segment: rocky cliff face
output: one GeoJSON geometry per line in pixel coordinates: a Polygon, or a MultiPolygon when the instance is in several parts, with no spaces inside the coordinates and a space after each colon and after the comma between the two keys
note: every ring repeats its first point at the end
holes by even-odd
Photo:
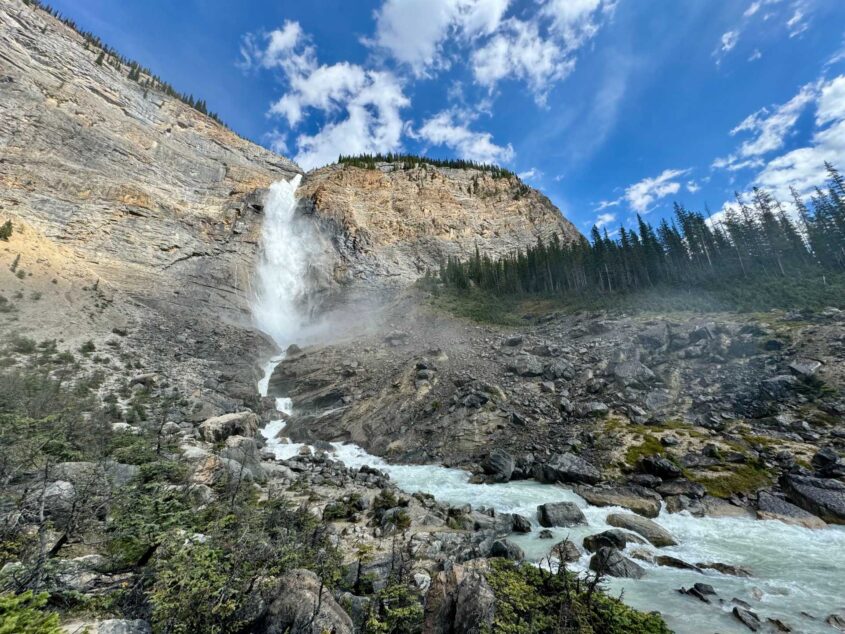
{"type": "Polygon", "coordinates": [[[311,214],[332,238],[338,258],[333,277],[339,283],[360,282],[401,286],[412,282],[450,256],[469,257],[478,249],[481,253],[494,257],[501,257],[556,235],[564,242],[579,239],[579,232],[544,195],[522,184],[516,177],[496,178],[482,170],[441,168],[422,163],[408,169],[397,163],[382,163],[374,170],[345,165],[333,165],[308,174],[299,190],[303,213],[311,214]]]}
{"type": "Polygon", "coordinates": [[[46,13],[15,0],[0,6],[0,141],[4,148],[0,169],[0,206],[2,214],[76,253],[104,285],[126,293],[151,308],[168,312],[211,310],[232,322],[244,317],[250,278],[260,225],[260,207],[249,197],[255,190],[300,172],[295,164],[245,140],[180,101],[144,87],[127,77],[129,68],[96,63],[100,49],[88,48],[81,36],[46,13]]]}

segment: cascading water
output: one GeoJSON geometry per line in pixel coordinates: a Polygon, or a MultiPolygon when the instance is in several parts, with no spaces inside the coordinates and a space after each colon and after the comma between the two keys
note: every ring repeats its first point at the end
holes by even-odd
{"type": "MultiPolygon", "coordinates": [[[[779,618],[799,632],[833,632],[823,619],[834,611],[845,608],[845,529],[841,527],[813,530],[772,521],[732,518],[694,518],[687,513],[669,514],[663,510],[656,521],[673,533],[680,545],[658,551],[688,562],[720,562],[748,568],[755,575],[751,579],[640,563],[648,571],[642,581],[611,579],[610,590],[624,593],[625,602],[639,609],[661,611],[670,627],[681,634],[707,631],[748,632],[731,614],[733,596],[747,602],[763,617],[779,618]],[[725,601],[724,605],[706,604],[678,593],[677,588],[699,582],[710,583],[725,601]]],[[[516,512],[533,519],[539,503],[574,500],[583,510],[589,525],[553,530],[555,540],[538,540],[536,521],[531,534],[510,537],[522,547],[529,559],[543,560],[552,544],[566,537],[578,544],[586,536],[608,529],[607,516],[625,509],[592,507],[568,488],[521,480],[504,484],[471,484],[467,472],[433,465],[392,465],[354,445],[334,444],[335,458],[354,468],[367,464],[386,471],[398,486],[409,493],[424,491],[449,504],[493,507],[502,512],[516,512]]],[[[290,181],[273,184],[268,197],[262,240],[262,259],[257,272],[258,288],[253,309],[257,325],[272,337],[282,349],[299,338],[307,325],[300,306],[307,293],[308,272],[313,254],[307,236],[295,221],[296,193],[299,176],[290,181]]],[[[277,438],[284,427],[284,420],[272,421],[261,431],[278,460],[295,456],[303,446],[277,438]]],[[[278,358],[269,362],[258,391],[264,396],[278,358]]],[[[291,399],[277,398],[277,409],[289,415],[291,399]]],[[[575,566],[585,569],[589,560],[586,554],[575,566]]]]}

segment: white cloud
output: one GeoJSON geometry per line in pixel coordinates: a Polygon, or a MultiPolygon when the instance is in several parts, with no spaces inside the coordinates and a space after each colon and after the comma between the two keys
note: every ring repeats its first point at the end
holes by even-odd
{"type": "MultiPolygon", "coordinates": [[[[296,129],[313,110],[325,117],[325,123],[316,134],[300,134],[296,139],[296,152],[294,159],[306,170],[335,161],[339,154],[377,153],[400,150],[404,123],[400,111],[411,103],[404,94],[401,82],[391,72],[369,70],[347,62],[325,65],[318,65],[316,51],[296,22],[286,22],[282,28],[258,37],[249,34],[242,41],[243,66],[249,68],[259,67],[279,71],[287,86],[286,93],[271,106],[268,114],[285,118],[292,131],[296,129]]],[[[287,151],[286,137],[274,132],[269,136],[271,145],[277,151],[287,151]]]]}
{"type": "Polygon", "coordinates": [[[598,206],[597,204],[593,211],[601,211],[608,208],[617,206],[621,204],[622,200],[620,197],[620,199],[610,200],[605,200],[599,201],[598,206]]]}
{"type": "Polygon", "coordinates": [[[790,18],[786,23],[790,38],[797,37],[809,28],[809,23],[803,10],[798,6],[790,18]]]}
{"type": "Polygon", "coordinates": [[[689,180],[686,184],[686,188],[688,192],[693,193],[693,194],[699,191],[702,187],[694,180],[689,180]]]}
{"type": "Polygon", "coordinates": [[[532,166],[531,168],[523,172],[518,173],[518,177],[523,181],[528,180],[537,180],[543,177],[543,172],[532,166]]]}
{"type": "Polygon", "coordinates": [[[264,138],[272,151],[280,155],[287,155],[288,149],[286,135],[278,130],[272,130],[264,135],[264,138]]]}
{"type": "Polygon", "coordinates": [[[460,158],[478,162],[496,164],[511,161],[515,153],[511,145],[501,146],[494,143],[490,132],[481,132],[470,130],[469,125],[471,118],[466,112],[455,110],[447,110],[439,113],[427,120],[417,133],[418,138],[435,145],[443,145],[455,151],[460,158]]]}
{"type": "Polygon", "coordinates": [[[749,57],[748,60],[749,62],[758,60],[762,58],[762,53],[759,49],[755,49],[749,57]]]}
{"type": "Polygon", "coordinates": [[[525,81],[533,92],[538,103],[544,103],[548,91],[553,83],[562,79],[571,73],[575,66],[574,60],[566,57],[563,49],[556,41],[541,36],[537,22],[508,19],[500,31],[483,46],[475,50],[470,58],[475,79],[480,84],[492,89],[500,81],[508,77],[525,81]]]}
{"type": "Polygon", "coordinates": [[[823,161],[828,161],[836,165],[845,165],[845,76],[841,75],[831,80],[824,82],[817,92],[815,124],[815,130],[808,144],[803,147],[790,151],[769,161],[756,177],[754,183],[769,190],[779,199],[789,200],[789,186],[794,186],[800,193],[806,193],[816,186],[824,183],[826,176],[823,161]]]}
{"type": "Polygon", "coordinates": [[[730,31],[726,32],[721,36],[721,52],[724,53],[730,52],[736,45],[739,39],[739,31],[735,30],[730,31]]]}
{"type": "Polygon", "coordinates": [[[612,213],[604,213],[598,215],[593,224],[599,229],[615,221],[616,219],[616,214],[612,213]]]}
{"type": "Polygon", "coordinates": [[[471,39],[480,35],[488,35],[497,29],[508,6],[510,0],[386,0],[376,14],[376,32],[373,40],[364,40],[367,44],[387,51],[395,60],[410,67],[416,75],[424,75],[428,70],[448,67],[448,60],[444,58],[442,48],[444,43],[450,36],[471,39]]]}
{"type": "Polygon", "coordinates": [[[625,191],[624,197],[628,202],[631,208],[638,213],[647,213],[652,203],[667,196],[675,194],[680,190],[681,184],[675,179],[688,173],[690,169],[666,169],[659,176],[645,179],[628,187],[625,191]]]}
{"type": "Polygon", "coordinates": [[[564,47],[568,50],[574,50],[580,47],[597,33],[599,26],[597,22],[600,11],[606,15],[612,12],[615,7],[615,2],[604,2],[600,0],[548,0],[541,10],[541,14],[551,19],[551,27],[562,39],[564,47]]]}
{"type": "Polygon", "coordinates": [[[735,153],[723,158],[716,159],[713,164],[713,168],[734,171],[742,169],[758,167],[762,164],[761,156],[779,149],[783,146],[787,136],[793,129],[802,113],[816,99],[818,92],[818,84],[812,83],[802,87],[797,94],[786,103],[769,108],[764,108],[748,116],[729,133],[733,136],[742,133],[750,133],[752,138],[743,142],[735,153]]]}

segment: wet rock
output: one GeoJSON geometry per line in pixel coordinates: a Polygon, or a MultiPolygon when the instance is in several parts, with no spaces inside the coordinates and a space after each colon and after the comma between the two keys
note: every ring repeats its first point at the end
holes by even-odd
{"type": "Polygon", "coordinates": [[[827,522],[837,524],[845,524],[845,484],[836,480],[815,478],[808,476],[785,474],[779,482],[791,501],[800,507],[827,522]]]}
{"type": "Polygon", "coordinates": [[[517,514],[513,514],[512,519],[512,528],[513,532],[520,533],[530,533],[532,529],[530,521],[526,518],[521,515],[517,514]]]}
{"type": "Polygon", "coordinates": [[[652,475],[665,479],[679,478],[683,473],[679,467],[666,458],[656,455],[652,455],[642,459],[640,465],[643,471],[652,475]]]}
{"type": "Polygon", "coordinates": [[[599,487],[577,486],[573,489],[590,504],[594,506],[604,507],[609,506],[620,506],[628,509],[640,515],[651,518],[657,517],[660,509],[660,497],[653,492],[641,487],[634,486],[628,487],[599,487]]]}
{"type": "Polygon", "coordinates": [[[555,503],[548,503],[537,506],[538,519],[541,526],[546,527],[553,527],[560,526],[565,527],[586,524],[586,519],[579,507],[575,503],[569,502],[559,502],[555,503]]]}
{"type": "Polygon", "coordinates": [[[601,480],[601,474],[597,468],[582,458],[572,453],[563,453],[552,457],[547,463],[535,467],[535,478],[541,482],[552,483],[559,482],[595,484],[601,480]]]}
{"type": "Polygon", "coordinates": [[[568,563],[574,562],[579,560],[582,554],[579,548],[570,539],[565,539],[554,545],[551,551],[551,555],[558,558],[560,561],[568,563]]]}
{"type": "Polygon", "coordinates": [[[792,628],[782,621],[776,618],[768,617],[770,618],[765,619],[770,626],[770,628],[777,632],[793,632],[792,628]]]}
{"type": "Polygon", "coordinates": [[[511,479],[515,466],[514,459],[512,455],[503,449],[496,448],[492,450],[483,464],[483,469],[493,482],[507,482],[511,479]]]}
{"type": "Polygon", "coordinates": [[[507,539],[499,539],[492,543],[490,551],[490,556],[508,559],[514,561],[522,561],[524,558],[524,553],[521,547],[507,539]]]}
{"type": "Polygon", "coordinates": [[[653,562],[661,566],[690,570],[701,572],[701,569],[694,565],[672,556],[666,555],[656,555],[653,562]]]}
{"type": "Polygon", "coordinates": [[[230,436],[236,435],[248,437],[254,437],[258,430],[259,422],[257,416],[251,411],[237,412],[207,419],[199,427],[199,432],[202,439],[208,442],[221,442],[230,436]]]}
{"type": "Polygon", "coordinates": [[[764,520],[778,520],[788,524],[792,524],[812,528],[823,528],[828,526],[823,520],[793,504],[781,498],[760,490],[757,499],[757,518],[764,520]]]}
{"type": "Polygon", "coordinates": [[[630,543],[641,544],[647,543],[638,536],[632,533],[617,529],[610,529],[600,533],[588,536],[583,539],[583,546],[589,552],[597,552],[599,549],[607,547],[622,550],[630,543]]]}
{"type": "Polygon", "coordinates": [[[601,548],[591,557],[589,565],[590,569],[600,574],[606,574],[614,577],[640,579],[645,575],[645,570],[633,561],[627,558],[618,550],[614,548],[601,548]]]}
{"type": "Polygon", "coordinates": [[[717,597],[717,594],[711,585],[704,583],[696,583],[690,588],[680,588],[678,592],[694,597],[705,603],[710,603],[712,599],[717,597]]]}
{"type": "Polygon", "coordinates": [[[732,615],[752,631],[759,631],[761,624],[759,617],[753,612],[745,608],[739,606],[735,606],[732,611],[732,615]]]}
{"type": "Polygon", "coordinates": [[[539,531],[538,536],[539,539],[551,539],[554,537],[552,531],[551,531],[547,529],[543,529],[539,531]]]}
{"type": "Polygon", "coordinates": [[[841,613],[835,613],[828,615],[825,619],[825,623],[831,626],[833,628],[845,632],[845,613],[839,612],[841,613]]]}
{"type": "Polygon", "coordinates": [[[294,569],[280,578],[274,588],[268,591],[265,600],[268,605],[266,611],[252,630],[258,634],[281,634],[285,632],[300,632],[304,634],[321,634],[326,631],[338,634],[352,634],[354,630],[352,619],[336,602],[328,589],[322,586],[317,575],[310,571],[302,569],[294,569]]]}
{"type": "Polygon", "coordinates": [[[699,562],[695,564],[698,568],[712,570],[716,570],[716,571],[726,575],[741,577],[751,577],[753,576],[750,571],[740,566],[736,566],[717,562],[699,562]]]}
{"type": "Polygon", "coordinates": [[[661,526],[646,518],[632,514],[610,514],[607,518],[607,523],[612,526],[632,531],[640,535],[657,547],[678,545],[670,533],[661,526]]]}

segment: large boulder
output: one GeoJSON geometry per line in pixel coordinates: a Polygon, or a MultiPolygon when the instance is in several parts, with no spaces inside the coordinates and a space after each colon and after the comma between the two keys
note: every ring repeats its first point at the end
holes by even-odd
{"type": "Polygon", "coordinates": [[[538,519],[541,526],[546,527],[554,527],[559,526],[566,527],[584,524],[588,523],[583,513],[575,503],[569,502],[558,502],[556,503],[548,503],[537,506],[538,519]]]}
{"type": "Polygon", "coordinates": [[[757,518],[764,520],[777,520],[790,524],[812,528],[823,528],[828,525],[818,517],[787,501],[764,491],[759,491],[757,499],[757,518]]]}
{"type": "Polygon", "coordinates": [[[787,474],[781,478],[780,483],[790,500],[797,505],[827,522],[835,524],[845,524],[845,484],[837,480],[787,474]]]}
{"type": "Polygon", "coordinates": [[[652,370],[637,360],[629,360],[616,364],[613,370],[614,377],[619,384],[624,387],[632,386],[644,386],[655,380],[655,375],[652,370]]]}
{"type": "Polygon", "coordinates": [[[608,486],[601,487],[577,486],[573,489],[591,505],[600,507],[615,506],[626,508],[640,515],[651,518],[657,517],[660,510],[660,497],[652,491],[639,486],[617,487],[608,486]]]}
{"type": "Polygon", "coordinates": [[[490,550],[490,556],[508,559],[514,561],[522,561],[525,557],[524,552],[521,547],[507,539],[499,539],[494,541],[490,550]]]}
{"type": "Polygon", "coordinates": [[[541,376],[544,370],[544,366],[540,359],[532,355],[522,354],[511,360],[507,367],[508,370],[520,376],[529,377],[541,376]]]}
{"type": "Polygon", "coordinates": [[[259,421],[257,415],[250,411],[232,413],[207,419],[199,427],[199,432],[202,439],[208,442],[220,442],[231,436],[238,435],[251,438],[255,436],[259,427],[259,421]]]}
{"type": "Polygon", "coordinates": [[[627,558],[618,550],[614,548],[602,547],[591,557],[589,565],[590,569],[600,574],[609,575],[615,577],[639,579],[645,575],[645,570],[633,561],[627,558]]]}
{"type": "Polygon", "coordinates": [[[590,552],[596,552],[602,548],[615,548],[619,550],[624,550],[628,543],[645,544],[646,542],[636,534],[617,529],[610,529],[600,533],[588,536],[584,538],[583,543],[585,549],[590,552]]]}
{"type": "Polygon", "coordinates": [[[267,476],[262,466],[257,444],[254,438],[250,438],[239,435],[235,435],[227,438],[224,445],[226,445],[220,453],[221,457],[235,462],[243,468],[235,467],[239,474],[242,470],[249,472],[247,479],[251,479],[256,482],[266,482],[267,476]]]}
{"type": "Polygon", "coordinates": [[[337,603],[328,589],[323,587],[317,575],[306,569],[294,569],[280,578],[274,588],[268,592],[266,610],[251,631],[257,634],[285,634],[289,632],[296,632],[304,634],[322,634],[327,631],[336,634],[353,634],[354,628],[352,620],[348,615],[337,603]]]}
{"type": "Polygon", "coordinates": [[[485,472],[493,482],[507,482],[511,479],[515,466],[515,462],[513,456],[503,449],[497,448],[492,450],[483,464],[483,468],[485,472]]]}
{"type": "Polygon", "coordinates": [[[666,458],[656,454],[642,458],[640,465],[643,471],[647,473],[661,478],[668,479],[680,478],[683,474],[682,470],[675,464],[666,458]]]}
{"type": "Polygon", "coordinates": [[[668,531],[656,523],[646,518],[633,514],[610,514],[606,520],[609,525],[618,528],[622,528],[639,534],[655,546],[660,547],[677,545],[676,541],[668,531]]]}
{"type": "Polygon", "coordinates": [[[450,569],[438,573],[432,581],[426,597],[424,622],[422,630],[428,634],[480,634],[491,629],[495,614],[496,598],[483,573],[486,562],[482,560],[476,560],[471,567],[467,565],[453,565],[450,569]]]}
{"type": "Polygon", "coordinates": [[[596,484],[601,480],[601,473],[596,467],[577,455],[568,452],[552,457],[547,463],[535,466],[534,477],[541,482],[552,483],[558,482],[596,484]]]}

